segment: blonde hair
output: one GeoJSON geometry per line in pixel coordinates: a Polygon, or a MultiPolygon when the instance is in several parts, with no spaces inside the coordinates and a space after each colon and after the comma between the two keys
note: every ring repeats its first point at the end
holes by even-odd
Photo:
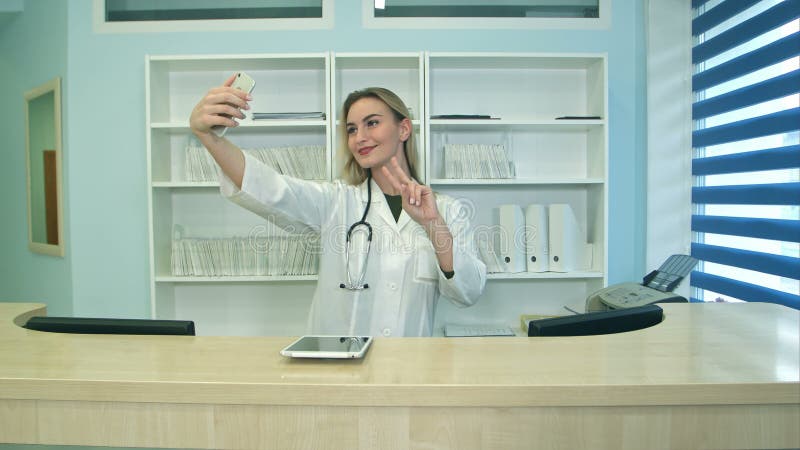
{"type": "MultiPolygon", "coordinates": [[[[360,184],[367,179],[367,170],[358,164],[348,147],[347,123],[346,119],[350,109],[355,102],[364,98],[374,98],[380,100],[391,109],[397,122],[407,119],[411,120],[410,114],[405,104],[398,96],[388,89],[377,87],[369,87],[349,93],[343,104],[339,133],[338,153],[342,169],[342,178],[349,184],[356,185],[360,184]]],[[[417,155],[413,129],[404,143],[404,150],[410,173],[411,178],[418,180],[415,167],[417,159],[417,155]]]]}

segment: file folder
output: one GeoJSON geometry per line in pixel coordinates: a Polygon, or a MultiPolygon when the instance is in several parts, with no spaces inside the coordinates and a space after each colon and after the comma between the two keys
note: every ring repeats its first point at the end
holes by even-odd
{"type": "Polygon", "coordinates": [[[526,262],[527,272],[545,272],[549,270],[548,218],[546,206],[541,204],[530,204],[525,209],[525,230],[526,262]]]}
{"type": "Polygon", "coordinates": [[[549,270],[555,272],[568,272],[587,269],[591,266],[593,249],[592,245],[586,243],[586,235],[576,218],[573,210],[569,204],[553,204],[548,207],[549,243],[549,270]]]}
{"type": "Polygon", "coordinates": [[[511,204],[501,205],[497,208],[499,231],[496,242],[495,251],[499,254],[501,262],[506,273],[518,273],[526,271],[525,255],[524,224],[524,214],[522,209],[519,205],[511,204]]]}

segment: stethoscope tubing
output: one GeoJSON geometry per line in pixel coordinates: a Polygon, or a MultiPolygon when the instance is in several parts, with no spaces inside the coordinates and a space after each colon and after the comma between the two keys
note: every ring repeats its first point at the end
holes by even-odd
{"type": "Polygon", "coordinates": [[[347,279],[347,283],[341,283],[339,287],[345,289],[357,291],[370,288],[368,284],[364,283],[371,245],[373,231],[371,225],[366,220],[371,204],[371,182],[372,178],[371,171],[367,169],[368,173],[367,184],[367,189],[368,197],[366,206],[361,219],[350,226],[346,234],[345,262],[347,279]],[[360,226],[365,227],[367,232],[367,250],[363,265],[357,280],[353,283],[350,267],[350,255],[351,239],[354,232],[358,230],[360,226]]]}

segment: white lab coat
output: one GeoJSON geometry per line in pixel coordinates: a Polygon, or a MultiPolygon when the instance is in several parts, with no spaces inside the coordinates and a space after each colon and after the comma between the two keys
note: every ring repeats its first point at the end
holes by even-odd
{"type": "MultiPolygon", "coordinates": [[[[440,270],[432,245],[424,230],[403,211],[396,222],[378,185],[372,180],[372,200],[367,219],[374,231],[364,279],[370,288],[358,291],[340,288],[340,284],[347,282],[345,258],[345,235],[350,226],[361,219],[367,200],[366,182],[356,187],[340,181],[319,183],[284,176],[247,154],[241,191],[221,173],[221,191],[224,196],[281,227],[296,232],[319,232],[321,237],[321,250],[318,281],[309,316],[308,329],[309,334],[334,334],[388,336],[429,336],[432,332],[437,301],[440,293],[459,306],[472,306],[482,293],[486,278],[486,266],[477,258],[467,210],[462,203],[444,195],[436,194],[437,207],[453,235],[454,278],[447,279],[440,270]]],[[[365,253],[364,239],[355,234],[351,248],[350,271],[354,280],[358,278],[365,253]]]]}

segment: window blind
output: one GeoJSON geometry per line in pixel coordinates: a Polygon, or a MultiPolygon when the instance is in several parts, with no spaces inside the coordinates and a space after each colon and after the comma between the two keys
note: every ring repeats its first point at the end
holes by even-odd
{"type": "Polygon", "coordinates": [[[800,0],[693,0],[694,16],[692,23],[693,100],[692,115],[693,122],[692,255],[701,262],[691,275],[692,301],[760,301],[777,303],[800,309],[800,151],[800,0]]]}

